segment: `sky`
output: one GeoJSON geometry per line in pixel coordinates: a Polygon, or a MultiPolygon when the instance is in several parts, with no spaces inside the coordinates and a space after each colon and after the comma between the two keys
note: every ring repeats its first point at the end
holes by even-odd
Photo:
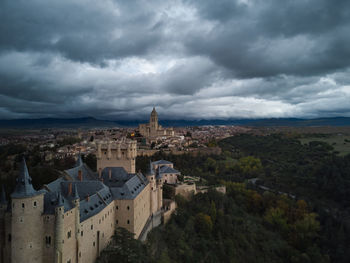
{"type": "Polygon", "coordinates": [[[350,116],[350,0],[135,0],[0,0],[0,119],[56,117],[69,118],[90,116],[102,119],[147,119],[154,105],[162,119],[201,119],[297,117],[306,118],[350,116]]]}

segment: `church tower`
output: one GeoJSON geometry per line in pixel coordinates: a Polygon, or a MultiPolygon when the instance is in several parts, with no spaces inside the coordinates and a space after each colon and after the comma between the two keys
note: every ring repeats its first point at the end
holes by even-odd
{"type": "Polygon", "coordinates": [[[159,127],[158,126],[158,115],[155,109],[155,107],[153,107],[153,109],[151,113],[150,120],[150,130],[151,136],[153,136],[157,135],[157,131],[159,127]]]}

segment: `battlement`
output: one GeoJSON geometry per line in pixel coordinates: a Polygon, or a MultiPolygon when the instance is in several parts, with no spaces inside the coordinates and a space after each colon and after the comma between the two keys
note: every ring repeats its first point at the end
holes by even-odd
{"type": "Polygon", "coordinates": [[[117,141],[103,141],[97,142],[97,150],[96,154],[97,160],[97,169],[100,170],[104,169],[106,167],[124,167],[125,170],[130,173],[135,173],[135,160],[137,156],[137,142],[132,140],[124,139],[117,141]]]}

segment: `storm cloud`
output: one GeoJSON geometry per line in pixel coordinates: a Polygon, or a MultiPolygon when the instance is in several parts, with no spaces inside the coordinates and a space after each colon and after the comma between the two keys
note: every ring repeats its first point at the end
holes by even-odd
{"type": "Polygon", "coordinates": [[[93,116],[106,119],[145,118],[153,106],[157,106],[162,118],[183,119],[286,117],[305,117],[350,116],[350,2],[345,0],[285,0],[222,0],[128,1],[106,0],[97,1],[85,0],[40,0],[24,1],[2,0],[0,4],[0,119],[20,118],[93,116]]]}

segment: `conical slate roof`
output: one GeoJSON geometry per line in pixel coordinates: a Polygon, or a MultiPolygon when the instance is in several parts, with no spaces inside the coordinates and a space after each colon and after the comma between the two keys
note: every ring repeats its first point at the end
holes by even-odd
{"type": "Polygon", "coordinates": [[[77,161],[75,167],[79,167],[83,165],[83,160],[82,162],[81,154],[79,153],[77,161]]]}
{"type": "Polygon", "coordinates": [[[64,206],[64,202],[60,192],[58,193],[57,202],[57,207],[61,207],[64,206]]]}
{"type": "Polygon", "coordinates": [[[16,180],[16,186],[14,191],[11,195],[12,198],[23,198],[33,196],[39,194],[33,187],[32,184],[32,179],[29,175],[29,173],[26,164],[24,157],[21,162],[20,173],[16,180]]]}
{"type": "Polygon", "coordinates": [[[149,168],[149,175],[154,175],[154,173],[153,166],[151,161],[150,159],[149,168]]]}
{"type": "Polygon", "coordinates": [[[74,194],[73,199],[75,200],[80,198],[78,192],[77,188],[77,184],[74,184],[74,194]]]}
{"type": "Polygon", "coordinates": [[[7,204],[7,202],[5,192],[4,186],[2,184],[2,188],[0,198],[0,204],[7,204]]]}

